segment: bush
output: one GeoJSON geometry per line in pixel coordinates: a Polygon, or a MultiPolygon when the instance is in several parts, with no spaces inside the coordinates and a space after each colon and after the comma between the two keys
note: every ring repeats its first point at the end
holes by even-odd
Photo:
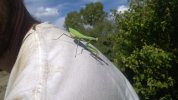
{"type": "Polygon", "coordinates": [[[129,77],[132,77],[133,86],[134,86],[141,99],[151,100],[156,99],[161,99],[161,98],[165,100],[172,100],[171,95],[169,95],[169,89],[173,87],[175,82],[173,78],[169,75],[169,71],[171,67],[171,62],[173,58],[173,56],[172,54],[161,49],[153,46],[144,45],[141,50],[134,50],[132,54],[124,60],[123,61],[123,65],[125,65],[125,72],[130,71],[130,73],[134,73],[129,77]]]}

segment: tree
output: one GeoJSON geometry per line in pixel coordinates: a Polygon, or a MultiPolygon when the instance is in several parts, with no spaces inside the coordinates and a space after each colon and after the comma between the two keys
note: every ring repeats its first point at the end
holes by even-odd
{"type": "Polygon", "coordinates": [[[97,3],[92,3],[86,4],[86,7],[81,9],[80,12],[82,18],[85,24],[93,26],[94,25],[99,22],[103,21],[105,19],[106,15],[106,14],[103,9],[103,6],[101,2],[95,2],[97,3]]]}
{"type": "Polygon", "coordinates": [[[178,10],[177,0],[137,0],[136,2],[132,2],[128,11],[124,13],[118,13],[120,14],[115,13],[116,18],[116,22],[118,29],[117,35],[115,37],[115,43],[113,47],[115,55],[114,60],[115,64],[119,66],[129,79],[134,86],[141,99],[145,100],[154,99],[169,100],[178,99],[177,93],[178,93],[177,87],[178,83],[177,71],[178,63],[175,59],[177,59],[177,42],[174,38],[178,38],[176,34],[177,34],[178,22],[176,18],[178,14],[176,11],[178,10]]]}
{"type": "Polygon", "coordinates": [[[103,6],[101,2],[95,2],[97,3],[92,3],[86,4],[86,7],[81,9],[80,8],[80,12],[76,12],[76,11],[68,13],[67,16],[65,20],[65,28],[68,29],[68,27],[71,27],[77,30],[83,34],[85,34],[89,36],[97,37],[100,39],[96,42],[92,42],[92,44],[95,46],[112,60],[113,56],[112,51],[112,46],[113,42],[112,35],[110,34],[114,34],[116,29],[116,26],[113,20],[107,18],[109,18],[109,17],[105,11],[103,10],[103,6]]]}
{"type": "Polygon", "coordinates": [[[78,12],[74,11],[72,12],[70,12],[65,19],[65,23],[64,27],[68,30],[69,27],[72,27],[76,29],[83,28],[83,25],[80,14],[78,12]]]}
{"type": "MultiPolygon", "coordinates": [[[[86,29],[87,28],[91,28],[99,22],[102,22],[107,16],[108,15],[104,12],[102,3],[100,2],[95,2],[97,3],[92,3],[86,4],[86,7],[85,8],[81,8],[79,13],[75,11],[68,13],[66,18],[65,19],[65,28],[72,27],[77,29],[82,27],[86,29]]],[[[81,30],[82,32],[82,29],[81,30]]]]}
{"type": "Polygon", "coordinates": [[[175,81],[169,74],[170,69],[171,71],[171,67],[172,67],[170,62],[172,61],[173,57],[172,53],[167,52],[159,48],[152,46],[144,45],[140,50],[138,49],[133,51],[133,53],[124,60],[123,63],[125,65],[125,69],[128,71],[129,70],[133,77],[132,78],[133,85],[140,96],[140,99],[152,100],[157,99],[168,100],[173,99],[172,95],[171,94],[172,90],[174,89],[175,81]]]}

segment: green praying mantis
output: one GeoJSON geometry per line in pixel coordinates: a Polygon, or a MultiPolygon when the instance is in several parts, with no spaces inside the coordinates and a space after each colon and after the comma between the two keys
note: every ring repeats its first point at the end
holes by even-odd
{"type": "MultiPolygon", "coordinates": [[[[78,31],[72,28],[69,28],[69,32],[71,36],[72,37],[78,41],[77,48],[78,48],[79,41],[82,41],[80,40],[85,41],[87,42],[85,46],[87,50],[91,52],[92,53],[97,54],[95,55],[99,54],[98,50],[95,48],[91,46],[90,41],[96,41],[99,39],[97,38],[96,38],[84,35],[78,31]]],[[[76,48],[76,52],[77,54],[77,50],[76,48]]]]}
{"type": "MultiPolygon", "coordinates": [[[[69,35],[62,33],[64,34],[60,35],[57,39],[61,37],[63,35],[67,35],[65,36],[71,37],[75,39],[75,41],[76,39],[78,43],[77,44],[76,52],[75,57],[76,57],[78,46],[80,42],[81,41],[85,41],[86,43],[85,48],[89,51],[96,56],[99,54],[99,51],[90,44],[90,41],[96,41],[99,39],[97,38],[96,38],[84,35],[78,31],[74,29],[69,27],[69,30],[70,36],[67,36],[69,35]]],[[[56,40],[55,38],[54,40],[56,40]]]]}
{"type": "MultiPolygon", "coordinates": [[[[103,59],[99,57],[99,51],[90,44],[90,41],[96,41],[99,39],[97,38],[96,38],[84,35],[78,31],[72,28],[69,28],[69,32],[70,36],[66,34],[64,34],[64,33],[57,38],[58,40],[62,35],[66,35],[66,36],[74,38],[78,42],[77,45],[75,56],[76,57],[78,46],[80,42],[81,41],[85,41],[86,42],[85,46],[85,50],[86,49],[92,53],[91,57],[92,56],[93,57],[102,64],[105,63],[107,65],[109,64],[103,60],[103,59]]],[[[55,38],[54,40],[56,40],[55,38]]]]}

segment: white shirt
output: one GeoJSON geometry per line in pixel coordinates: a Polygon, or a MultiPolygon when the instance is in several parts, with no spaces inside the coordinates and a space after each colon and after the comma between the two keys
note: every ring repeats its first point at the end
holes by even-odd
{"type": "Polygon", "coordinates": [[[4,98],[5,92],[7,85],[7,84],[9,77],[9,73],[8,73],[4,71],[0,71],[0,100],[3,100],[4,98]]]}
{"type": "Polygon", "coordinates": [[[11,73],[6,92],[5,100],[139,100],[137,95],[128,81],[122,73],[104,56],[100,52],[100,54],[94,56],[91,52],[85,49],[84,42],[77,44],[74,39],[62,34],[69,34],[66,32],[58,29],[51,25],[46,23],[42,23],[33,28],[29,31],[24,39],[23,43],[19,52],[18,57],[14,66],[11,73]]]}

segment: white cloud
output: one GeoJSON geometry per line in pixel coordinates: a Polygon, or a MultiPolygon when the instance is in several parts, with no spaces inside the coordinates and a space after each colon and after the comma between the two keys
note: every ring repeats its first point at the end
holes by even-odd
{"type": "Polygon", "coordinates": [[[52,23],[52,24],[61,29],[65,30],[64,25],[65,17],[59,17],[59,18],[52,23]]]}
{"type": "Polygon", "coordinates": [[[45,7],[47,8],[43,7],[39,7],[37,10],[36,14],[35,12],[35,17],[39,18],[44,17],[44,18],[47,17],[56,17],[60,14],[59,13],[57,8],[53,8],[45,7]]]}
{"type": "Polygon", "coordinates": [[[117,10],[119,14],[120,13],[125,13],[123,12],[128,11],[129,8],[126,6],[123,5],[119,6],[117,10]]]}

